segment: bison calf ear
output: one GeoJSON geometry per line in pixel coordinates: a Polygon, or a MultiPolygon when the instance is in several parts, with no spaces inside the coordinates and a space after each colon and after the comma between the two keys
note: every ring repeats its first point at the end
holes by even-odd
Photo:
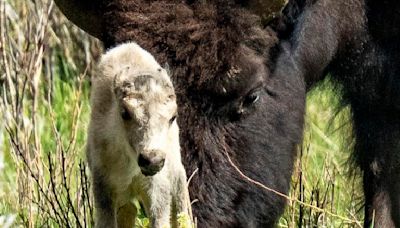
{"type": "Polygon", "coordinates": [[[142,97],[138,94],[130,94],[130,95],[121,99],[120,107],[120,111],[121,117],[124,120],[129,121],[127,120],[131,120],[135,117],[136,118],[144,119],[143,113],[139,112],[135,112],[135,110],[136,110],[143,106],[144,102],[142,97]]]}
{"type": "Polygon", "coordinates": [[[133,83],[125,82],[122,82],[118,83],[114,83],[114,87],[113,90],[116,98],[121,101],[127,97],[132,95],[132,88],[134,87],[133,83]]]}
{"type": "Polygon", "coordinates": [[[124,68],[114,76],[113,85],[113,90],[115,94],[118,99],[121,99],[127,96],[129,93],[134,87],[134,82],[129,80],[129,73],[130,67],[125,67],[127,68],[124,68]]]}

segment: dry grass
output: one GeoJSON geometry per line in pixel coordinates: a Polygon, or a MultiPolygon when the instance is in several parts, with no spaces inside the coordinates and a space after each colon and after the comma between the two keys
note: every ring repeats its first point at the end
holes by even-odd
{"type": "Polygon", "coordinates": [[[5,154],[7,164],[2,176],[1,207],[2,214],[17,214],[17,223],[25,227],[51,227],[57,225],[64,227],[85,227],[92,222],[93,207],[88,199],[91,197],[86,167],[82,154],[84,143],[86,122],[82,122],[82,112],[87,117],[88,101],[86,73],[91,71],[91,61],[94,57],[90,49],[97,50],[98,44],[65,21],[59,13],[54,12],[54,4],[49,1],[25,1],[19,0],[10,2],[1,0],[0,14],[1,86],[1,115],[4,121],[0,134],[5,137],[2,150],[5,154]]]}

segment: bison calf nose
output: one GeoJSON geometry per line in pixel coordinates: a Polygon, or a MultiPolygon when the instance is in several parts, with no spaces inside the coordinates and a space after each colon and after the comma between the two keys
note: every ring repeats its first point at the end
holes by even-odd
{"type": "Polygon", "coordinates": [[[156,151],[154,151],[148,154],[140,154],[138,160],[138,164],[140,168],[142,173],[146,176],[152,176],[154,175],[162,169],[165,161],[164,157],[159,155],[160,153],[156,151]]]}

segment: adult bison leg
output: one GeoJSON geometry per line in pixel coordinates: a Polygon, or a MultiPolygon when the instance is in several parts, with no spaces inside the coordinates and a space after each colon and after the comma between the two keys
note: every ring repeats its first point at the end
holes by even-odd
{"type": "Polygon", "coordinates": [[[365,198],[365,227],[369,227],[374,220],[374,227],[400,227],[400,132],[400,111],[387,110],[372,111],[366,109],[353,106],[354,120],[354,124],[356,136],[356,142],[355,149],[357,161],[364,173],[363,183],[365,198]]]}

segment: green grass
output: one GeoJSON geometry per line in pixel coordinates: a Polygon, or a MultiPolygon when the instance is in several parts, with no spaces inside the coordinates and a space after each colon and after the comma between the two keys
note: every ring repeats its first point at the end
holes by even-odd
{"type": "Polygon", "coordinates": [[[334,86],[327,80],[308,93],[307,100],[304,140],[296,165],[295,171],[292,180],[292,184],[291,197],[298,199],[304,202],[319,207],[325,211],[320,212],[295,203],[288,207],[283,217],[280,221],[281,227],[295,227],[301,224],[305,227],[360,227],[363,215],[361,210],[362,206],[362,195],[359,177],[351,174],[349,162],[349,157],[351,153],[352,143],[352,136],[350,114],[349,108],[340,108],[340,101],[334,90],[334,86]]]}
{"type": "MultiPolygon", "coordinates": [[[[0,21],[1,38],[0,43],[1,50],[0,85],[1,98],[0,111],[0,168],[0,228],[5,217],[16,216],[13,226],[34,227],[65,227],[67,224],[74,228],[85,224],[92,225],[92,206],[87,199],[92,197],[89,189],[90,183],[83,181],[89,176],[84,164],[84,158],[86,131],[89,115],[89,78],[93,73],[93,64],[101,50],[97,41],[89,37],[66,21],[62,15],[54,9],[44,20],[49,4],[47,0],[37,1],[12,0],[6,1],[6,12],[0,21]]],[[[339,102],[329,82],[325,82],[309,93],[307,100],[307,111],[303,146],[299,146],[300,151],[293,176],[290,197],[302,201],[302,205],[295,201],[290,202],[278,225],[280,227],[329,227],[359,227],[362,219],[361,201],[362,197],[359,185],[359,179],[350,176],[347,164],[351,149],[351,141],[346,141],[351,135],[351,125],[349,119],[349,110],[345,108],[336,112],[339,102]],[[313,209],[305,204],[316,206],[322,210],[313,209]]],[[[148,222],[141,213],[138,227],[146,227],[148,222]]]]}

